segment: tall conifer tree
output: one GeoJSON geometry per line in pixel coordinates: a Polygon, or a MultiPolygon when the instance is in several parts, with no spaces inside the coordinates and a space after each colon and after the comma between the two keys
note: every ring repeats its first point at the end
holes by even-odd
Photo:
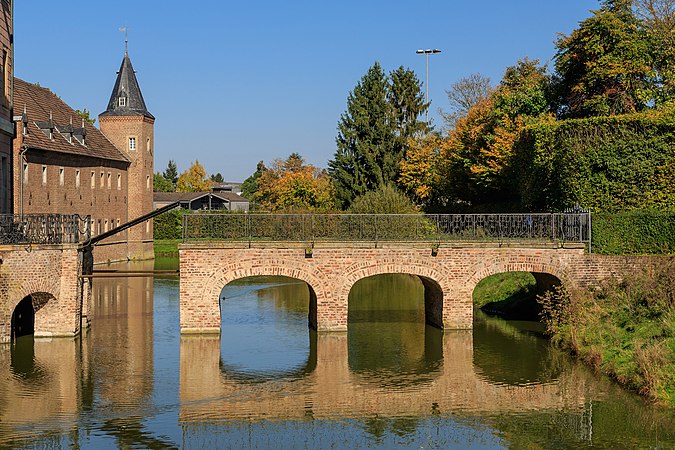
{"type": "Polygon", "coordinates": [[[419,135],[427,130],[426,123],[418,121],[419,117],[426,109],[428,105],[423,101],[420,84],[413,72],[402,67],[391,73],[391,82],[377,61],[360,80],[348,97],[347,110],[342,115],[338,124],[337,149],[334,159],[329,162],[329,174],[333,180],[338,203],[343,207],[347,207],[358,197],[385,184],[396,182],[399,174],[399,163],[404,152],[407,138],[419,135]]]}

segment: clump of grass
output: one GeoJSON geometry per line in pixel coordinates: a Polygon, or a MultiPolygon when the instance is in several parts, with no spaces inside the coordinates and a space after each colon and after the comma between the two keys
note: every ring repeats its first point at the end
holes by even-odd
{"type": "Polygon", "coordinates": [[[675,406],[675,258],[658,267],[651,267],[640,274],[627,277],[621,281],[611,280],[595,291],[569,291],[559,286],[539,298],[543,310],[542,316],[553,343],[574,353],[586,362],[613,377],[621,383],[654,400],[675,406]]]}
{"type": "Polygon", "coordinates": [[[178,244],[182,241],[179,239],[168,239],[166,240],[154,240],[154,254],[157,256],[168,256],[178,255],[178,244]]]}

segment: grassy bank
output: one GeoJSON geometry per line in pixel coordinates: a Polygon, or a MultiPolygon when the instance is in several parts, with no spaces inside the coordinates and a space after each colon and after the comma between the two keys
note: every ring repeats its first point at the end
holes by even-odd
{"type": "MultiPolygon", "coordinates": [[[[623,282],[611,281],[595,291],[568,291],[560,287],[546,294],[539,299],[543,313],[543,317],[553,344],[574,354],[581,360],[645,396],[671,407],[675,407],[675,258],[660,267],[647,270],[642,274],[626,278],[623,282]]],[[[510,318],[522,318],[523,310],[532,307],[531,299],[537,290],[532,274],[521,272],[495,274],[483,280],[476,286],[473,297],[475,306],[486,312],[510,318]]]]}
{"type": "Polygon", "coordinates": [[[179,239],[171,239],[159,240],[155,239],[154,242],[154,252],[155,256],[171,256],[173,255],[178,256],[178,244],[182,241],[179,239]]]}
{"type": "Polygon", "coordinates": [[[596,291],[568,291],[562,288],[558,288],[541,297],[545,322],[553,343],[572,352],[582,360],[614,378],[622,384],[658,402],[675,407],[675,258],[658,268],[650,269],[639,275],[626,278],[621,282],[609,282],[596,291]]]}

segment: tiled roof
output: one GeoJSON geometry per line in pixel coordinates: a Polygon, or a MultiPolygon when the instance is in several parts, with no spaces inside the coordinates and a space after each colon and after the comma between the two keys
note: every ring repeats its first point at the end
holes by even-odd
{"type": "Polygon", "coordinates": [[[116,81],[112,91],[106,111],[100,114],[102,116],[133,116],[141,115],[153,119],[155,117],[147,110],[130,58],[126,52],[117,75],[116,81]],[[124,102],[119,102],[121,97],[124,102]]]}
{"type": "MultiPolygon", "coordinates": [[[[25,110],[28,123],[28,134],[23,137],[23,144],[31,148],[111,160],[129,162],[128,158],[109,141],[98,128],[84,121],[85,138],[83,144],[74,137],[70,143],[59,130],[66,134],[82,128],[82,119],[76,112],[53,93],[49,89],[15,78],[14,89],[14,96],[15,113],[20,114],[25,110]],[[51,140],[37,125],[47,126],[50,121],[54,127],[51,140]]],[[[18,122],[18,133],[22,133],[22,123],[18,122]]]]}

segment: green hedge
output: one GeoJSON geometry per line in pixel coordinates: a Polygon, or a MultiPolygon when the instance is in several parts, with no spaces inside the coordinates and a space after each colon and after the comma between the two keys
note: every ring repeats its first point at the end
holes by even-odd
{"type": "Polygon", "coordinates": [[[592,236],[593,252],[605,254],[675,254],[675,209],[668,210],[637,210],[618,213],[600,213],[592,214],[592,236]]]}
{"type": "Polygon", "coordinates": [[[596,211],[621,211],[645,208],[675,208],[675,119],[672,112],[666,111],[617,116],[570,120],[534,125],[525,129],[515,145],[512,165],[514,188],[523,209],[533,211],[558,210],[578,204],[596,211]]]}
{"type": "Polygon", "coordinates": [[[157,240],[169,240],[182,239],[182,216],[190,212],[181,208],[179,208],[167,212],[154,218],[153,228],[154,232],[153,237],[157,240]]]}

